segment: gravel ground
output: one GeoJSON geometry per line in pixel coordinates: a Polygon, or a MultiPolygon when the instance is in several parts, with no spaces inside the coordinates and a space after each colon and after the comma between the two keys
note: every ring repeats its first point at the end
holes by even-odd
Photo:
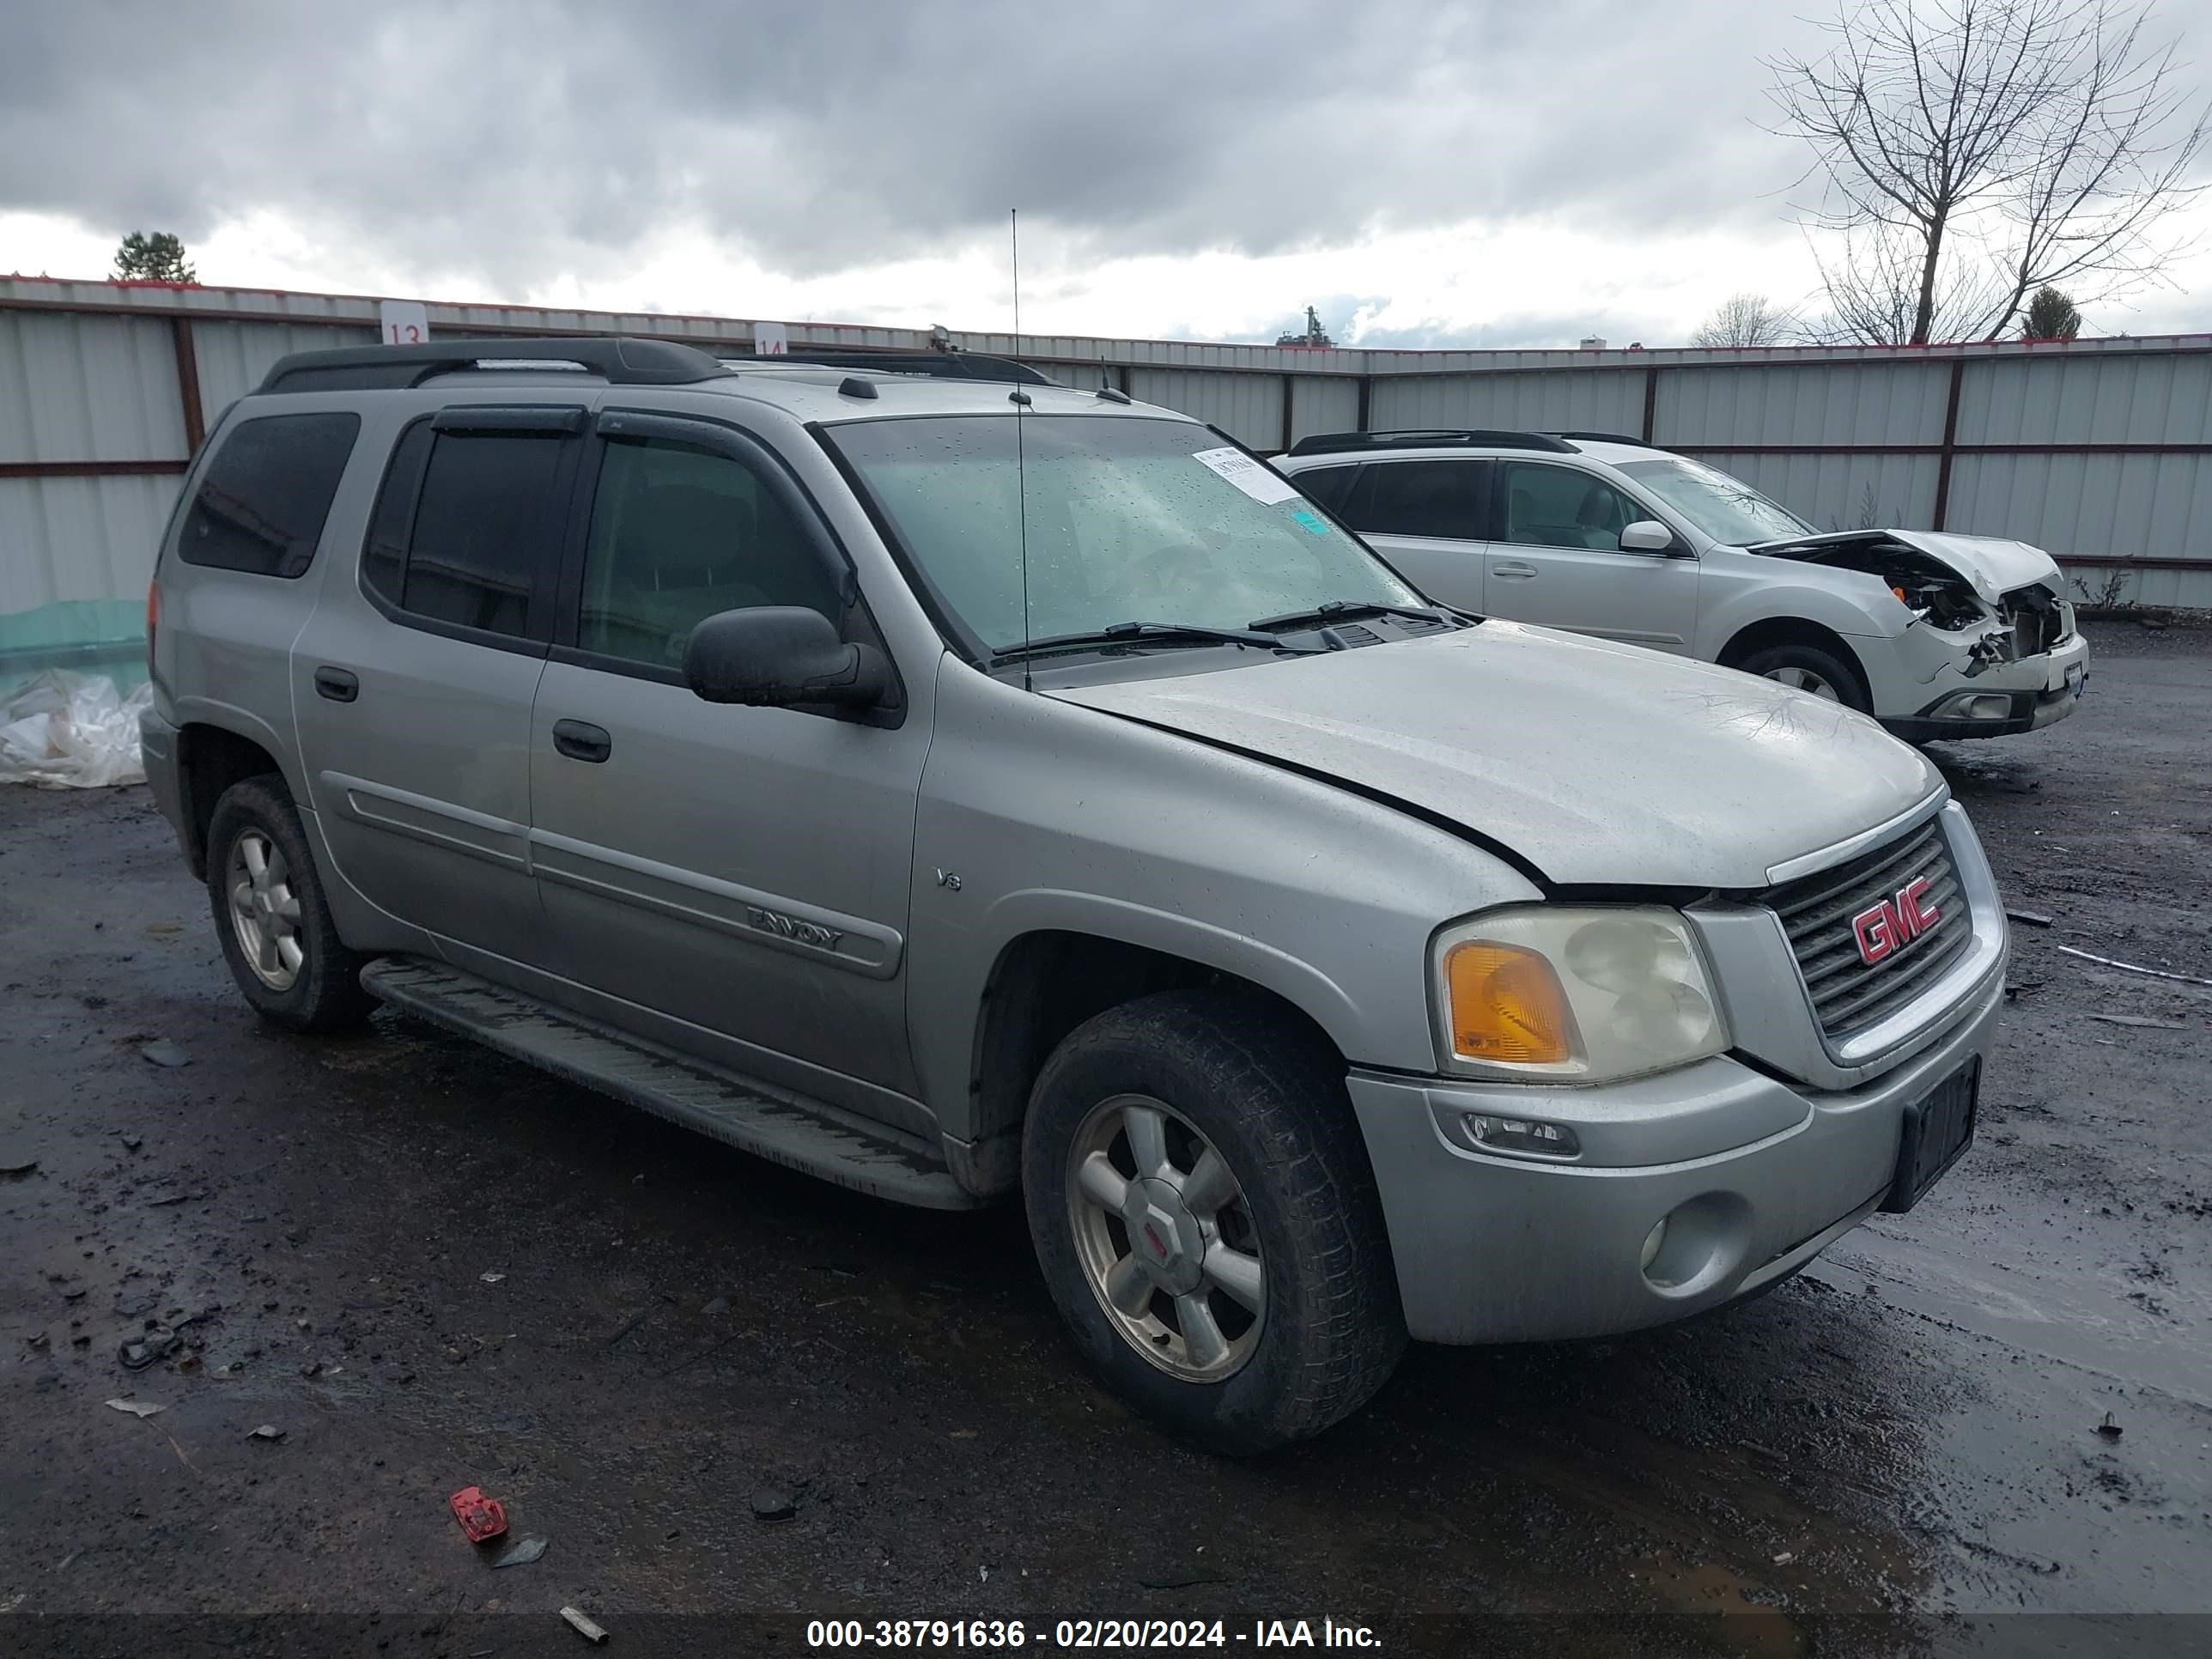
{"type": "Polygon", "coordinates": [[[1879,1218],[1771,1296],[1684,1327],[1606,1343],[1488,1351],[1418,1350],[1375,1406],[1320,1442],[1257,1463],[1226,1465],[1171,1445],[1097,1391],[1076,1369],[1031,1267],[1018,1213],[910,1213],[798,1178],[388,1015],[362,1038],[301,1040],[258,1027],[228,981],[197,889],[143,789],[80,796],[0,791],[0,1164],[36,1164],[0,1180],[0,1651],[519,1654],[583,1647],[556,1613],[581,1607],[627,1651],[805,1651],[808,1618],[1022,1620],[1030,1645],[1049,1644],[1060,1619],[1222,1620],[1224,1648],[1263,1646],[1272,1620],[1351,1622],[1395,1652],[2175,1652],[2212,1646],[2212,989],[2100,968],[2061,946],[2212,979],[2212,635],[2106,624],[2081,714],[2047,732],[1939,753],[1989,845],[2008,902],[2053,918],[2016,929],[2012,1001],[1972,1154],[1910,1216],[1879,1218]],[[494,1571],[453,1523],[446,1496],[474,1483],[506,1501],[514,1532],[550,1540],[536,1564],[494,1571]],[[179,1345],[134,1372],[121,1344],[179,1345]]]}

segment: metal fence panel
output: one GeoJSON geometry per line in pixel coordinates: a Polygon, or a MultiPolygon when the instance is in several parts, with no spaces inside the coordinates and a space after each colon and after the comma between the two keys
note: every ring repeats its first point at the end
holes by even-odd
{"type": "Polygon", "coordinates": [[[1822,530],[1843,530],[1876,526],[1927,528],[1932,522],[1939,462],[1935,455],[1742,453],[1700,449],[1695,458],[1741,478],[1822,530]]]}
{"type": "Polygon", "coordinates": [[[137,475],[86,477],[0,477],[0,695],[25,676],[54,665],[110,675],[125,691],[143,679],[144,599],[161,532],[179,483],[175,475],[137,475]]]}
{"type": "Polygon", "coordinates": [[[2212,572],[2157,568],[2160,558],[2202,559],[2205,527],[2212,525],[2212,454],[1961,455],[1954,464],[1948,528],[1963,532],[2014,538],[2056,552],[2124,556],[2136,561],[2136,577],[2124,596],[2147,604],[2212,605],[2212,572]]]}
{"type": "Polygon", "coordinates": [[[1026,360],[1042,373],[1063,385],[1077,390],[1092,392],[1106,387],[1119,386],[1118,372],[1110,366],[1100,362],[1050,362],[1030,358],[1026,360]]]}
{"type": "Polygon", "coordinates": [[[1948,365],[1913,361],[1881,363],[1780,365],[1668,369],[1660,375],[1655,404],[1654,441],[1667,446],[1936,444],[1942,440],[1948,389],[1948,365]]]}
{"type": "Polygon", "coordinates": [[[198,320],[192,324],[203,405],[210,427],[229,404],[252,390],[277,360],[293,352],[378,343],[374,327],[298,322],[250,322],[198,320]]]}
{"type": "Polygon", "coordinates": [[[1132,370],[1131,394],[1137,401],[1158,404],[1214,424],[1252,448],[1270,452],[1281,447],[1283,381],[1276,375],[1139,368],[1132,370]]]}
{"type": "Polygon", "coordinates": [[[2068,574],[2068,595],[2077,601],[2212,609],[2212,572],[2162,568],[2155,559],[2146,559],[2115,566],[2082,568],[2068,574]]]}
{"type": "Polygon", "coordinates": [[[168,322],[157,319],[58,313],[0,312],[0,462],[87,462],[183,459],[187,450],[178,392],[174,336],[168,322]]]}
{"type": "Polygon", "coordinates": [[[2212,441],[2212,356],[2163,354],[2125,358],[2010,359],[1967,364],[1961,381],[1958,440],[1961,444],[2202,444],[2212,441]]]}
{"type": "Polygon", "coordinates": [[[173,475],[130,475],[99,477],[0,478],[0,609],[14,612],[58,602],[126,599],[143,605],[161,532],[181,481],[173,475]]]}
{"type": "Polygon", "coordinates": [[[1644,375],[1640,370],[1549,370],[1508,374],[1377,377],[1373,383],[1370,423],[1375,429],[1434,428],[1496,428],[1538,430],[1600,430],[1634,435],[1641,431],[1644,375]]]}
{"type": "MultiPolygon", "coordinates": [[[[954,329],[949,336],[957,349],[1055,361],[1105,360],[1156,367],[1361,375],[1455,374],[1528,370],[1578,373],[1715,366],[1730,368],[1863,362],[1887,368],[1925,359],[1890,348],[1850,345],[1711,349],[1677,348],[1405,350],[1389,349],[1279,347],[1237,343],[1128,339],[954,329]]],[[[90,311],[123,310],[166,317],[180,312],[211,319],[243,314],[275,319],[374,325],[379,301],[371,296],[142,284],[0,275],[0,304],[90,311]]],[[[648,312],[623,312],[429,301],[433,331],[448,336],[484,331],[647,335],[726,345],[750,341],[756,324],[750,319],[648,312]]],[[[1974,361],[2201,355],[2212,349],[2212,334],[2034,343],[2000,342],[1963,349],[1974,361]]],[[[784,319],[791,343],[927,349],[932,331],[915,328],[784,319]]],[[[1927,356],[1940,356],[1958,348],[1936,347],[1927,356]]]]}
{"type": "Polygon", "coordinates": [[[1310,374],[1297,376],[1292,382],[1291,441],[1316,434],[1347,432],[1358,428],[1359,395],[1358,380],[1352,378],[1310,374]]]}
{"type": "MultiPolygon", "coordinates": [[[[2170,565],[2130,571],[2129,598],[2212,605],[2212,569],[2185,570],[2212,550],[2212,335],[1895,350],[1871,348],[1407,352],[982,332],[953,334],[956,345],[1036,360],[1062,383],[1087,392],[1128,380],[1133,395],[1210,420],[1263,453],[1310,433],[1358,428],[1364,376],[1370,427],[1480,426],[1639,433],[1650,406],[1655,437],[1741,475],[1826,528],[1876,521],[1923,527],[1942,511],[1949,529],[2019,536],[2062,557],[2170,565]],[[1959,395],[1950,498],[1939,507],[1936,489],[1954,372],[1959,395]],[[1990,454],[1988,445],[2035,447],[2073,453],[1990,454]]],[[[285,352],[373,341],[378,306],[374,297],[0,277],[0,615],[17,618],[52,605],[134,604],[174,474],[90,476],[109,468],[180,464],[189,428],[178,387],[177,319],[189,320],[204,415],[210,422],[285,352]],[[64,590],[106,597],[56,599],[64,590]]],[[[645,333],[734,346],[752,338],[750,320],[653,313],[431,304],[433,333],[645,333]]],[[[792,343],[927,349],[927,331],[878,325],[788,324],[792,343]]]]}

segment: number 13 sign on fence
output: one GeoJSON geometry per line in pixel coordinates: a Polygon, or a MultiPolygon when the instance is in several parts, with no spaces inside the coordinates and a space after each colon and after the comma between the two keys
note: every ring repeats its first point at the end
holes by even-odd
{"type": "Polygon", "coordinates": [[[411,344],[426,343],[428,337],[426,307],[422,302],[386,300],[380,302],[380,342],[388,344],[411,344]]]}

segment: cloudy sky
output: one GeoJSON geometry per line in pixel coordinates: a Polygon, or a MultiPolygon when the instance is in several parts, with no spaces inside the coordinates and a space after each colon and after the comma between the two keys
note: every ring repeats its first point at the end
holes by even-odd
{"type": "MultiPolygon", "coordinates": [[[[1789,213],[1805,156],[1769,131],[1763,57],[1814,48],[1823,0],[627,0],[627,3],[132,3],[10,5],[0,17],[0,270],[100,276],[125,229],[177,231],[209,283],[779,318],[1005,328],[1010,317],[1006,210],[1022,209],[1023,326],[1029,331],[1269,339],[1311,301],[1340,340],[1395,345],[1678,342],[1722,298],[1747,289],[1795,303],[1814,291],[1814,264],[1789,213]]],[[[2212,327],[2212,236],[2162,289],[2088,312],[2090,331],[2146,333],[2212,327]]],[[[2212,0],[2166,0],[2160,23],[2199,52],[2212,40],[2212,0]]]]}

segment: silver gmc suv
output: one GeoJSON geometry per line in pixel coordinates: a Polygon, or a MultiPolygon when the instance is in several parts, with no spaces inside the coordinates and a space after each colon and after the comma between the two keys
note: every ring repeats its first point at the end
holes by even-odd
{"type": "Polygon", "coordinates": [[[1978,840],[1929,763],[1855,710],[1730,670],[1437,606],[1280,476],[1207,426],[986,358],[722,362],[666,342],[450,342],[295,355],[226,414],[190,472],[153,586],[146,764],[251,1005],[303,1032],[360,1023],[380,1000],[771,1159],[890,1200],[952,1209],[1020,1193],[1043,1276],[1084,1356],[1126,1400],[1198,1443],[1247,1454],[1320,1431],[1372,1395],[1412,1338],[1480,1344],[1614,1334],[1694,1314],[1780,1281],[1876,1208],[1907,1209],[1967,1146],[2008,950],[2002,914],[1978,840]]]}

